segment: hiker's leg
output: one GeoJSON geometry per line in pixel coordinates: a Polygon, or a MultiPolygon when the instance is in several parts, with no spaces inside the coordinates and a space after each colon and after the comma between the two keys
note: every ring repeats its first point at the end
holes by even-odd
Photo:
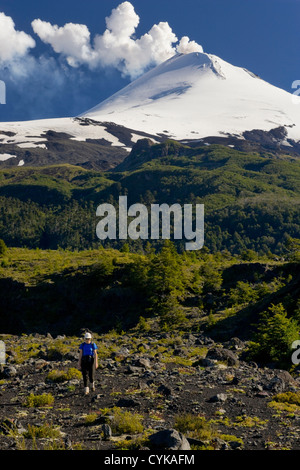
{"type": "Polygon", "coordinates": [[[94,383],[94,372],[95,368],[94,367],[94,363],[92,363],[91,365],[90,363],[89,372],[89,377],[90,383],[94,383]]]}
{"type": "Polygon", "coordinates": [[[82,370],[81,368],[82,372],[83,380],[84,387],[87,387],[88,377],[88,372],[87,368],[85,364],[82,364],[82,370]]]}

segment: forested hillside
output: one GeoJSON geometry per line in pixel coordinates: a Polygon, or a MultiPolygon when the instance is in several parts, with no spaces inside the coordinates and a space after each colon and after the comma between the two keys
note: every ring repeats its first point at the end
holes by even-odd
{"type": "MultiPolygon", "coordinates": [[[[98,248],[100,243],[96,236],[95,229],[97,223],[96,208],[100,203],[109,202],[118,207],[118,196],[127,195],[129,205],[140,202],[148,206],[155,203],[205,204],[205,247],[212,252],[226,250],[232,253],[241,253],[246,250],[252,250],[262,254],[271,253],[280,255],[288,238],[299,238],[300,216],[299,204],[300,198],[300,161],[298,157],[271,153],[245,153],[225,146],[215,145],[194,148],[171,141],[153,145],[147,140],[141,140],[123,163],[113,171],[102,172],[84,169],[78,166],[64,165],[37,168],[23,167],[0,170],[0,236],[8,246],[48,249],[63,248],[73,250],[98,248]]],[[[128,242],[133,252],[144,251],[145,245],[140,240],[133,242],[128,242]]],[[[104,245],[121,249],[119,241],[107,241],[104,245]]],[[[183,242],[177,242],[178,250],[183,250],[183,242]]],[[[155,246],[161,246],[158,241],[155,246]]]]}

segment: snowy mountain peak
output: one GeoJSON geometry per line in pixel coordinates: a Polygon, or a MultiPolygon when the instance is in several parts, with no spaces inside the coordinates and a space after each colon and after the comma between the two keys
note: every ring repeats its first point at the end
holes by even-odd
{"type": "Polygon", "coordinates": [[[291,138],[300,141],[300,117],[299,108],[295,103],[295,96],[266,82],[244,68],[234,66],[214,55],[198,52],[186,54],[178,54],[148,72],[106,100],[80,116],[102,122],[112,122],[133,129],[159,135],[164,133],[172,138],[180,140],[200,138],[228,134],[242,136],[243,132],[258,129],[266,131],[285,125],[291,138]]]}
{"type": "Polygon", "coordinates": [[[186,54],[177,54],[163,63],[158,66],[147,73],[134,82],[149,80],[151,77],[172,72],[175,72],[179,74],[183,71],[188,70],[189,74],[193,74],[193,71],[197,71],[199,77],[199,71],[204,72],[211,70],[218,75],[222,75],[221,70],[220,59],[216,56],[198,52],[186,54]]]}
{"type": "Polygon", "coordinates": [[[285,152],[300,154],[300,98],[268,83],[246,69],[231,64],[214,55],[200,52],[185,54],[178,54],[154,68],[97,106],[78,117],[19,122],[1,123],[0,134],[0,166],[31,165],[41,165],[54,163],[59,161],[101,169],[111,168],[125,157],[139,139],[147,138],[157,142],[170,138],[188,143],[192,141],[202,144],[220,143],[248,150],[249,146],[284,147],[285,152]]]}
{"type": "Polygon", "coordinates": [[[117,111],[130,106],[140,105],[143,100],[146,104],[164,97],[172,95],[180,95],[187,91],[193,84],[201,79],[208,74],[213,74],[215,77],[225,79],[219,59],[215,56],[198,52],[187,54],[177,54],[163,63],[146,73],[123,89],[90,110],[82,114],[80,117],[94,117],[113,106],[117,111]]]}

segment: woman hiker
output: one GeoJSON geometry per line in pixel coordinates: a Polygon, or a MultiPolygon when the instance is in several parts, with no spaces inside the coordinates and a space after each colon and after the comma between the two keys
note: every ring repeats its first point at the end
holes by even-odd
{"type": "Polygon", "coordinates": [[[95,383],[94,381],[95,371],[98,367],[98,360],[97,349],[98,349],[96,344],[92,342],[92,335],[89,333],[85,333],[84,340],[85,340],[79,347],[79,353],[78,368],[81,369],[84,385],[84,393],[86,396],[89,392],[88,377],[90,382],[92,390],[95,390],[95,383]]]}

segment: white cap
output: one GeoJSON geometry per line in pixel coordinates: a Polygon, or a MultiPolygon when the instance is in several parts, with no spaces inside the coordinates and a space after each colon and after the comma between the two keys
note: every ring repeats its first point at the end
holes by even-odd
{"type": "Polygon", "coordinates": [[[87,339],[91,339],[92,338],[91,334],[87,332],[87,334],[86,332],[84,338],[87,339]]]}

